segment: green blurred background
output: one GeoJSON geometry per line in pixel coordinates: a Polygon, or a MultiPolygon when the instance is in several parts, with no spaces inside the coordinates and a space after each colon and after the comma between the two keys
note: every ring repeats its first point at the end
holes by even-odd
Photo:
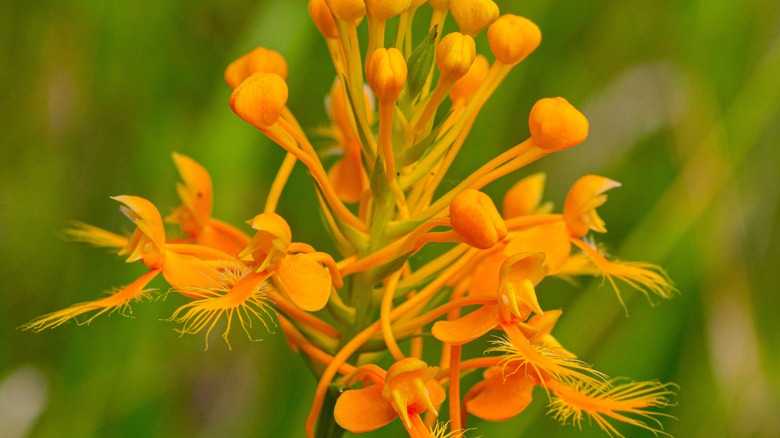
{"type": "MultiPolygon", "coordinates": [[[[65,241],[62,231],[72,219],[115,230],[129,229],[109,195],[132,194],[150,198],[165,212],[175,204],[176,173],[169,156],[173,150],[195,157],[211,171],[215,186],[215,214],[236,224],[258,213],[283,152],[230,112],[222,71],[230,61],[259,44],[281,51],[290,63],[290,106],[305,128],[324,124],[323,98],[334,77],[324,46],[302,2],[184,1],[0,1],[0,432],[1,436],[218,436],[299,437],[315,383],[299,359],[287,349],[279,331],[253,344],[236,330],[231,351],[215,336],[206,353],[202,336],[179,337],[165,319],[183,301],[177,297],[133,306],[133,318],[101,317],[86,328],[70,324],[35,335],[17,328],[36,316],[96,297],[104,290],[127,283],[144,271],[101,250],[65,241]]],[[[620,257],[662,264],[676,282],[680,296],[654,306],[627,289],[628,318],[612,292],[595,281],[574,289],[552,280],[540,288],[543,308],[563,307],[565,313],[555,333],[565,346],[609,375],[678,382],[677,405],[666,411],[678,419],[664,422],[667,431],[678,437],[780,437],[780,274],[780,219],[780,181],[780,4],[775,0],[499,1],[502,10],[533,18],[545,35],[539,50],[513,72],[483,112],[447,185],[451,186],[474,165],[528,137],[526,117],[535,99],[561,95],[583,110],[593,125],[587,143],[522,170],[517,177],[542,169],[548,173],[547,197],[561,207],[567,187],[584,173],[598,173],[623,182],[600,211],[610,231],[599,239],[620,257]]],[[[473,423],[475,436],[605,436],[594,426],[561,426],[545,415],[546,396],[540,391],[531,409],[516,419],[502,424],[473,423]]],[[[279,209],[290,221],[296,239],[330,251],[305,173],[297,171],[279,209]]],[[[498,200],[514,178],[491,185],[487,191],[498,200]]],[[[629,436],[649,436],[631,428],[619,428],[629,436]]],[[[402,433],[397,426],[374,436],[402,433]]],[[[477,41],[487,54],[484,33],[477,41]]]]}

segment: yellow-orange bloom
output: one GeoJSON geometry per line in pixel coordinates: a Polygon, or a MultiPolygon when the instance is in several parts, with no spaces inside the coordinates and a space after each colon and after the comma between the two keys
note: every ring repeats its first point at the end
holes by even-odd
{"type": "Polygon", "coordinates": [[[407,358],[399,361],[390,367],[386,373],[374,365],[369,365],[356,369],[346,380],[348,385],[351,381],[367,379],[375,383],[360,389],[347,390],[338,398],[334,411],[336,422],[343,428],[356,433],[368,432],[379,428],[400,417],[411,437],[431,436],[419,416],[428,409],[437,415],[437,406],[444,401],[445,393],[442,387],[434,378],[438,372],[438,368],[429,366],[423,361],[413,358],[407,358]]]}
{"type": "Polygon", "coordinates": [[[335,261],[326,253],[316,252],[308,245],[300,243],[292,243],[291,233],[288,223],[276,213],[261,213],[250,222],[252,226],[257,232],[247,248],[239,255],[241,260],[255,263],[251,266],[258,272],[265,271],[270,274],[270,278],[278,290],[284,294],[298,307],[307,311],[316,311],[322,309],[328,301],[332,285],[339,289],[342,285],[340,276],[335,266],[335,261]]]}

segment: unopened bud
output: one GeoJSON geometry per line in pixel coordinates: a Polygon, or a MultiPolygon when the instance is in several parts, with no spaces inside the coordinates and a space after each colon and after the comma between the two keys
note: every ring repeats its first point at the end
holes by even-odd
{"type": "Polygon", "coordinates": [[[286,105],[288,94],[287,84],[281,77],[275,74],[258,72],[249,77],[236,87],[230,97],[229,103],[234,112],[246,121],[259,129],[273,125],[280,116],[286,105]]]}
{"type": "Polygon", "coordinates": [[[499,14],[498,6],[491,0],[452,0],[450,7],[450,11],[454,19],[458,25],[462,33],[474,36],[480,31],[488,26],[498,18],[499,14]]]}
{"type": "Polygon", "coordinates": [[[331,11],[325,0],[310,0],[308,6],[309,13],[313,21],[320,32],[325,38],[330,39],[338,38],[338,31],[331,11]]]}
{"type": "Polygon", "coordinates": [[[351,22],[360,19],[366,14],[366,10],[364,0],[326,0],[327,3],[334,17],[344,21],[351,22]]]}
{"type": "Polygon", "coordinates": [[[455,81],[467,74],[476,56],[476,48],[475,43],[472,37],[458,32],[454,32],[445,36],[440,42],[436,52],[436,60],[442,79],[449,81],[455,81]]]}
{"type": "Polygon", "coordinates": [[[452,0],[428,0],[428,2],[434,10],[441,11],[449,10],[452,0]]]}
{"type": "Polygon", "coordinates": [[[546,98],[540,100],[532,107],[529,119],[529,126],[533,143],[541,149],[551,152],[566,149],[579,144],[587,138],[589,125],[587,118],[565,99],[560,97],[546,98]]]}
{"type": "Polygon", "coordinates": [[[541,32],[537,25],[526,18],[510,14],[506,14],[498,18],[488,29],[487,33],[489,42],[491,49],[497,60],[504,64],[512,65],[520,62],[538,47],[541,41],[541,32]]]}
{"type": "Polygon", "coordinates": [[[399,96],[407,77],[407,67],[403,56],[400,51],[394,48],[387,49],[383,48],[379,48],[373,52],[369,61],[366,65],[366,74],[367,82],[377,98],[381,102],[395,101],[399,96]]]}
{"type": "Polygon", "coordinates": [[[366,13],[371,17],[381,20],[386,20],[396,16],[409,9],[412,0],[365,0],[366,13]]]}
{"type": "Polygon", "coordinates": [[[498,212],[491,198],[485,194],[473,189],[467,189],[455,196],[450,205],[450,217],[452,228],[468,245],[481,249],[488,249],[504,238],[508,232],[506,224],[498,212]]]}
{"type": "Polygon", "coordinates": [[[287,63],[283,56],[277,52],[263,47],[259,47],[233,61],[225,70],[224,77],[227,84],[234,89],[244,80],[256,72],[274,73],[286,80],[288,72],[288,68],[287,63]]]}
{"type": "Polygon", "coordinates": [[[482,55],[478,53],[468,71],[464,76],[457,80],[450,91],[450,99],[454,102],[461,100],[465,102],[470,101],[486,77],[490,68],[487,59],[482,55]]]}

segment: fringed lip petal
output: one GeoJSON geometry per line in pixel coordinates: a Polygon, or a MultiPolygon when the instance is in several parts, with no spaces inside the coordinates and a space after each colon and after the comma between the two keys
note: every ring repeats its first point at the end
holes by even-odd
{"type": "Polygon", "coordinates": [[[337,400],[334,411],[335,420],[341,427],[354,433],[362,433],[375,430],[389,423],[397,418],[397,414],[390,403],[382,397],[382,387],[378,385],[373,385],[365,388],[345,391],[337,400]]]}
{"type": "Polygon", "coordinates": [[[315,258],[307,254],[291,254],[280,260],[272,277],[274,283],[280,291],[287,295],[294,304],[305,311],[318,311],[326,305],[330,295],[332,282],[330,272],[317,262],[315,258]]]}
{"type": "Polygon", "coordinates": [[[49,328],[54,328],[85,313],[95,310],[99,311],[79,324],[88,324],[97,317],[105,313],[112,313],[118,310],[122,313],[127,309],[132,301],[137,301],[147,296],[150,290],[144,289],[148,284],[161,271],[154,269],[149,271],[128,285],[114,293],[104,298],[92,301],[75,304],[69,307],[38,318],[23,326],[23,330],[30,330],[37,332],[49,328]]]}
{"type": "Polygon", "coordinates": [[[461,345],[472,341],[480,337],[498,325],[498,306],[492,305],[486,305],[458,319],[450,321],[439,321],[434,324],[431,331],[434,337],[445,343],[452,345],[461,345]]]}

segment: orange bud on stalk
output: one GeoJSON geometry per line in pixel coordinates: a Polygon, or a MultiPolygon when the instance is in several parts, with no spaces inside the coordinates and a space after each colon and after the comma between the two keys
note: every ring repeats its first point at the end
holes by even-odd
{"type": "Polygon", "coordinates": [[[365,0],[365,6],[367,15],[382,20],[386,20],[396,16],[407,10],[411,5],[411,0],[365,0]]]}
{"type": "Polygon", "coordinates": [[[504,64],[511,65],[518,63],[524,59],[538,47],[541,41],[541,31],[534,23],[526,18],[509,14],[505,14],[498,18],[488,29],[487,35],[491,49],[497,60],[504,64]]]}
{"type": "Polygon", "coordinates": [[[334,17],[344,21],[351,22],[360,19],[366,14],[366,10],[364,0],[326,0],[327,3],[334,17]]]}
{"type": "Polygon", "coordinates": [[[469,245],[480,249],[489,249],[505,237],[508,231],[506,224],[498,212],[491,198],[485,194],[473,189],[467,189],[455,196],[450,205],[450,219],[453,230],[469,245]]]}
{"type": "Polygon", "coordinates": [[[450,7],[450,11],[454,19],[458,25],[462,33],[470,35],[475,35],[495,21],[499,16],[499,10],[497,5],[491,0],[452,0],[450,7]]]}
{"type": "Polygon", "coordinates": [[[383,48],[379,48],[373,52],[368,63],[366,65],[366,78],[370,87],[380,102],[386,102],[396,100],[400,94],[407,77],[407,65],[401,52],[394,48],[387,49],[383,48]]]}
{"type": "Polygon", "coordinates": [[[532,107],[529,119],[529,126],[533,143],[541,149],[551,152],[562,150],[579,144],[587,138],[589,125],[587,118],[565,99],[560,97],[546,98],[540,100],[532,107]]]}
{"type": "Polygon", "coordinates": [[[475,43],[472,37],[458,32],[454,32],[445,36],[438,45],[436,52],[436,61],[443,80],[450,81],[454,81],[466,75],[474,61],[476,56],[476,48],[475,43]]]}
{"type": "Polygon", "coordinates": [[[230,97],[229,103],[234,112],[247,122],[260,129],[273,125],[280,116],[286,105],[288,94],[287,84],[281,77],[273,73],[258,72],[249,77],[236,87],[230,97]]]}

